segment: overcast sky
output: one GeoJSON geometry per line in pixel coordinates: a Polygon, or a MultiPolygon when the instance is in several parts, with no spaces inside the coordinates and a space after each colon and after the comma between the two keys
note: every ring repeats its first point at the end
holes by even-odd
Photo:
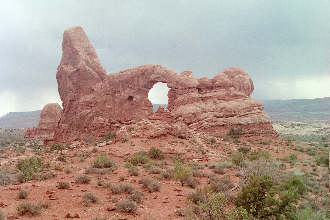
{"type": "MultiPolygon", "coordinates": [[[[192,70],[196,77],[212,77],[227,67],[239,66],[248,72],[254,81],[255,89],[253,96],[257,99],[277,99],[310,98],[330,96],[330,0],[236,0],[135,0],[110,0],[98,1],[68,0],[58,1],[33,0],[27,1],[1,0],[0,17],[0,116],[11,111],[27,111],[40,109],[49,102],[60,102],[57,89],[56,70],[61,58],[61,44],[63,31],[72,26],[82,26],[94,46],[105,69],[110,73],[144,64],[160,64],[172,69],[179,73],[185,70],[192,70]]],[[[153,102],[164,102],[163,98],[157,98],[158,89],[153,102]]]]}

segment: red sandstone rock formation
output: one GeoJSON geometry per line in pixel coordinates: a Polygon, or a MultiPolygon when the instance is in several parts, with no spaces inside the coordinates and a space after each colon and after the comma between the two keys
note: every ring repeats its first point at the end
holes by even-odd
{"type": "Polygon", "coordinates": [[[50,103],[46,105],[45,105],[41,112],[40,116],[40,120],[37,128],[31,128],[26,131],[25,138],[34,138],[46,140],[53,140],[54,136],[55,130],[61,117],[62,109],[59,104],[55,103],[50,103]]]}
{"type": "Polygon", "coordinates": [[[276,134],[272,127],[270,119],[263,111],[263,105],[250,97],[254,88],[253,83],[248,74],[238,67],[228,68],[211,79],[207,78],[196,79],[190,70],[180,74],[159,65],[146,65],[122,71],[116,74],[107,75],[100,62],[93,47],[81,27],[74,27],[64,31],[62,47],[63,52],[61,61],[56,74],[60,96],[63,102],[63,114],[55,133],[55,140],[64,140],[85,139],[91,136],[101,136],[109,132],[130,135],[134,129],[125,129],[133,125],[136,127],[135,136],[155,136],[166,135],[167,133],[188,136],[193,131],[205,132],[217,136],[223,136],[232,127],[242,127],[246,134],[253,135],[261,134],[272,135],[276,134]],[[165,82],[170,89],[168,95],[168,112],[159,112],[153,115],[152,104],[148,99],[148,92],[156,82],[165,82]]]}

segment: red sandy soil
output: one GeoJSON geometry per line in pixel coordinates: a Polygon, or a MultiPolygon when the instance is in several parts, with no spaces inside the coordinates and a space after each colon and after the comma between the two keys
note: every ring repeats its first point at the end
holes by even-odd
{"type": "MultiPolygon", "coordinates": [[[[165,160],[171,165],[174,155],[179,154],[188,161],[195,161],[201,164],[229,160],[228,152],[236,151],[239,146],[249,146],[256,150],[260,149],[268,151],[277,158],[283,158],[294,152],[300,160],[310,159],[308,155],[295,151],[285,145],[285,141],[280,139],[259,138],[240,138],[240,143],[236,144],[231,141],[227,142],[219,138],[214,145],[208,144],[201,147],[191,141],[170,137],[164,137],[159,139],[130,139],[127,143],[115,142],[107,142],[105,146],[95,147],[99,150],[84,161],[80,161],[79,154],[91,152],[97,144],[74,143],[70,149],[62,151],[66,156],[66,163],[55,160],[59,153],[43,153],[39,155],[46,162],[50,162],[52,171],[57,174],[55,178],[39,181],[30,181],[25,183],[0,186],[0,208],[8,219],[66,219],[65,216],[69,214],[73,216],[77,214],[81,219],[92,219],[96,217],[108,219],[178,219],[184,219],[176,214],[176,210],[186,208],[188,204],[187,195],[195,190],[187,186],[182,187],[179,182],[172,180],[162,180],[159,174],[150,174],[139,166],[139,176],[129,176],[124,159],[128,156],[142,150],[148,151],[153,146],[162,150],[166,156],[165,160]],[[112,173],[100,176],[112,184],[128,183],[133,185],[135,189],[144,193],[144,202],[138,206],[137,212],[133,214],[127,214],[114,210],[115,204],[112,200],[116,197],[120,200],[128,196],[124,194],[114,195],[109,188],[97,186],[98,174],[88,174],[93,180],[88,184],[75,184],[75,178],[84,173],[85,169],[89,167],[92,160],[102,152],[106,152],[117,164],[119,168],[112,173]],[[16,209],[20,202],[36,202],[40,201],[50,201],[50,208],[42,210],[41,214],[37,216],[19,216],[16,209]],[[160,192],[150,193],[137,182],[143,177],[150,177],[158,181],[161,185],[160,192]],[[82,196],[87,192],[91,192],[99,198],[99,202],[88,207],[84,206],[82,202],[82,196]],[[59,164],[63,167],[72,167],[72,173],[67,174],[63,171],[54,170],[55,164],[59,164]],[[16,197],[21,188],[29,192],[28,198],[23,200],[16,197]],[[57,189],[60,181],[71,183],[70,189],[57,189]],[[119,180],[123,175],[124,181],[119,180]],[[204,154],[200,149],[204,149],[204,154]]],[[[0,159],[2,167],[7,166],[14,166],[18,160],[35,154],[29,148],[21,155],[9,148],[5,148],[5,152],[9,157],[0,159]]],[[[215,174],[220,177],[226,175],[230,176],[234,184],[238,184],[238,178],[234,175],[237,170],[230,169],[223,175],[215,174]]],[[[201,184],[207,184],[207,177],[200,177],[201,184]]],[[[207,173],[214,173],[208,167],[201,171],[207,173]]]]}

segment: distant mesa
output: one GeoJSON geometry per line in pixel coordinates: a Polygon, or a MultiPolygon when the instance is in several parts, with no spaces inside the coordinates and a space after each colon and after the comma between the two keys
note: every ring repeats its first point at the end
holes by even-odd
{"type": "MultiPolygon", "coordinates": [[[[42,122],[46,116],[42,115],[38,128],[46,137],[46,131],[50,132],[48,138],[54,136],[54,141],[62,141],[83,140],[90,136],[99,137],[111,132],[120,136],[158,137],[164,135],[173,135],[185,138],[192,136],[197,132],[201,132],[215,136],[223,136],[228,133],[230,128],[243,128],[245,135],[277,135],[272,126],[270,119],[263,110],[263,104],[249,97],[254,89],[253,83],[247,72],[238,67],[227,68],[211,79],[206,77],[198,79],[194,77],[191,71],[186,71],[180,74],[160,65],[145,65],[121,71],[119,73],[107,75],[99,60],[92,44],[81,27],[73,27],[66,30],[63,35],[62,50],[62,58],[57,70],[56,78],[58,83],[58,89],[63,105],[63,111],[56,107],[56,114],[52,114],[55,118],[50,119],[51,114],[47,115],[47,123],[42,122]],[[163,108],[154,113],[152,104],[148,98],[148,91],[158,82],[166,83],[169,88],[167,109],[163,108]]],[[[32,136],[27,133],[27,137],[32,136]]]]}

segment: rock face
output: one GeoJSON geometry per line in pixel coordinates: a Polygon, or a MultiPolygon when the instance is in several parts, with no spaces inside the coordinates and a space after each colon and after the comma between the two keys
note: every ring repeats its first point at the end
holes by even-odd
{"type": "Polygon", "coordinates": [[[212,79],[206,78],[195,79],[191,71],[186,71],[180,74],[159,65],[146,65],[121,71],[119,73],[107,75],[100,62],[93,47],[81,27],[74,27],[64,31],[62,47],[63,53],[56,77],[58,82],[59,93],[63,103],[63,113],[55,132],[55,140],[66,140],[85,139],[91,136],[102,136],[107,133],[116,133],[120,135],[147,136],[152,137],[169,134],[187,136],[197,131],[206,133],[216,136],[224,136],[231,127],[242,127],[247,135],[277,135],[272,127],[270,119],[263,111],[263,105],[250,97],[254,89],[253,82],[247,73],[238,67],[228,68],[218,74],[212,79]],[[170,89],[168,93],[168,110],[162,109],[153,114],[152,104],[148,99],[148,92],[156,82],[165,82],[170,89]]]}
{"type": "Polygon", "coordinates": [[[41,112],[40,116],[40,120],[38,126],[34,128],[31,128],[26,131],[25,138],[34,138],[46,140],[53,140],[54,138],[55,130],[61,117],[62,111],[62,109],[59,104],[55,103],[50,103],[46,105],[45,105],[41,112]]]}

